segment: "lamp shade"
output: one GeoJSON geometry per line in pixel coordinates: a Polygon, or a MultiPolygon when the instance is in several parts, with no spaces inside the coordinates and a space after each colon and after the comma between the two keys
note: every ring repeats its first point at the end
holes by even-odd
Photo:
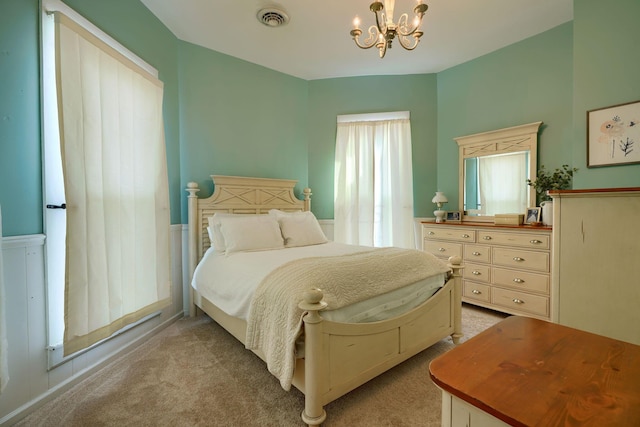
{"type": "Polygon", "coordinates": [[[442,193],[444,192],[436,192],[435,196],[432,198],[432,202],[437,204],[440,203],[447,203],[448,201],[447,197],[442,193]]]}

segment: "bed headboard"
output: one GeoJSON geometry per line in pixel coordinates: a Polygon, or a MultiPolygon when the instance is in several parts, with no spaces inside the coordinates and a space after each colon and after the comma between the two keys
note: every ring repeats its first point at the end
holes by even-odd
{"type": "Polygon", "coordinates": [[[214,185],[214,191],[211,197],[200,199],[196,196],[199,189],[197,182],[187,183],[188,201],[189,251],[189,281],[192,277],[196,266],[210,245],[209,237],[207,232],[208,218],[217,212],[226,213],[249,214],[266,214],[271,209],[277,209],[285,211],[309,211],[311,191],[308,187],[303,190],[304,200],[296,198],[293,190],[297,180],[292,180],[246,177],[211,175],[214,185]]]}

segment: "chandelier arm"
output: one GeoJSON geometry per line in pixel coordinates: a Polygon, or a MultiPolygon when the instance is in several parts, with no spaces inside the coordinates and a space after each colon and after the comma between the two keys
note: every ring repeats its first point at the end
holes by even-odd
{"type": "Polygon", "coordinates": [[[397,29],[396,31],[399,36],[410,36],[420,29],[422,22],[422,16],[419,16],[418,19],[417,24],[410,26],[408,20],[408,16],[406,13],[401,15],[400,19],[398,21],[397,29]]]}
{"type": "Polygon", "coordinates": [[[378,40],[379,36],[379,32],[375,26],[370,26],[368,30],[368,36],[361,42],[359,38],[363,31],[359,29],[353,29],[350,33],[354,41],[359,48],[364,49],[368,49],[373,47],[377,45],[378,40]]]}
{"type": "Polygon", "coordinates": [[[399,35],[398,40],[403,48],[407,50],[414,50],[417,46],[423,33],[421,31],[417,31],[415,32],[414,32],[413,36],[400,36],[399,35]],[[411,45],[410,41],[414,41],[411,45]]]}

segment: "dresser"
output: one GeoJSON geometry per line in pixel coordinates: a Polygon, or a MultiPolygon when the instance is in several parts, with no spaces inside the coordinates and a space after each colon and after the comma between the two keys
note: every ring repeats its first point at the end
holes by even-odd
{"type": "Polygon", "coordinates": [[[547,320],[551,320],[551,263],[552,229],[545,227],[519,226],[498,226],[486,223],[444,223],[422,222],[423,250],[443,259],[456,255],[463,258],[465,268],[463,275],[463,301],[469,303],[512,314],[524,315],[547,320]]]}
{"type": "Polygon", "coordinates": [[[640,188],[618,188],[614,189],[590,189],[553,191],[554,226],[553,287],[554,292],[552,310],[554,322],[640,345],[640,188]]]}
{"type": "Polygon", "coordinates": [[[640,374],[640,346],[529,317],[511,316],[435,359],[429,365],[430,378],[443,392],[442,425],[451,427],[556,426],[640,426],[640,390],[637,385],[640,374]]]}

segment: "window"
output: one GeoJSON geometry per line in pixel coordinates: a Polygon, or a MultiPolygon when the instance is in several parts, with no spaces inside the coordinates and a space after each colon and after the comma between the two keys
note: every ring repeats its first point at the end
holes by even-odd
{"type": "Polygon", "coordinates": [[[386,113],[338,116],[335,159],[334,224],[334,236],[336,241],[352,244],[372,246],[392,246],[414,248],[413,195],[410,116],[408,111],[397,113],[386,113]]]}
{"type": "Polygon", "coordinates": [[[168,189],[162,114],[163,87],[156,71],[59,1],[44,1],[42,16],[43,108],[45,203],[53,207],[46,210],[48,301],[49,345],[58,346],[64,337],[64,356],[92,345],[167,305],[170,301],[169,222],[168,189]]]}

